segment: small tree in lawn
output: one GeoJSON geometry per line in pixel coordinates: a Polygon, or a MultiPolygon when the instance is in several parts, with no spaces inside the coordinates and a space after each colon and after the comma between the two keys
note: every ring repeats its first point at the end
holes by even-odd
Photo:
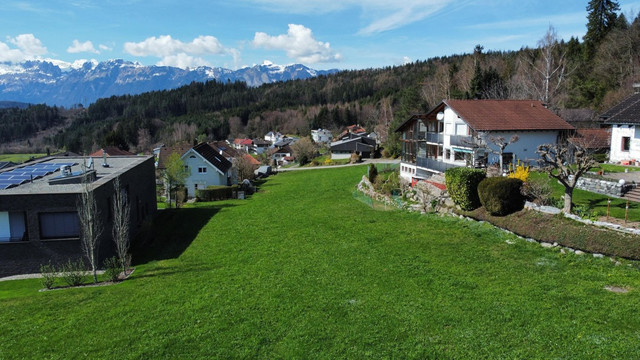
{"type": "Polygon", "coordinates": [[[103,226],[100,214],[90,181],[90,176],[85,173],[82,190],[79,197],[77,206],[80,225],[81,237],[81,244],[83,253],[91,265],[94,283],[97,283],[97,276],[98,254],[99,240],[103,230],[103,226]]]}
{"type": "MultiPolygon", "coordinates": [[[[167,161],[166,167],[164,173],[164,177],[168,192],[169,198],[169,207],[171,207],[171,195],[172,191],[177,191],[177,187],[184,184],[186,179],[189,174],[183,163],[181,156],[176,152],[172,152],[167,161]]],[[[176,202],[176,208],[177,206],[177,200],[176,202]]]]}
{"type": "Polygon", "coordinates": [[[127,198],[125,191],[121,186],[120,177],[116,177],[114,181],[113,214],[113,219],[112,236],[116,246],[117,256],[122,267],[123,273],[126,276],[129,264],[130,229],[130,204],[127,198]]]}
{"type": "Polygon", "coordinates": [[[571,213],[572,207],[572,194],[579,178],[596,163],[591,154],[581,142],[573,142],[563,141],[557,144],[545,144],[538,146],[537,152],[540,156],[540,164],[547,173],[549,177],[557,179],[565,188],[563,213],[571,213]]]}
{"type": "Polygon", "coordinates": [[[240,155],[234,158],[234,165],[237,170],[238,178],[238,183],[242,183],[245,179],[249,179],[249,180],[253,179],[255,167],[247,156],[251,155],[240,155]]]}

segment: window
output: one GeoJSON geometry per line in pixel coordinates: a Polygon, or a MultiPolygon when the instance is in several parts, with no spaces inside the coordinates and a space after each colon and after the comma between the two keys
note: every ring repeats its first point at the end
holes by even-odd
{"type": "Polygon", "coordinates": [[[78,238],[80,234],[80,226],[77,212],[59,212],[55,213],[39,213],[40,231],[40,235],[42,239],[76,238],[78,238]]]}
{"type": "Polygon", "coordinates": [[[25,212],[0,212],[0,242],[19,241],[26,240],[25,212]]]}
{"type": "Polygon", "coordinates": [[[628,151],[630,150],[630,146],[631,138],[626,136],[623,136],[622,139],[622,151],[628,151]]]}
{"type": "Polygon", "coordinates": [[[207,168],[205,167],[198,167],[198,173],[207,173],[207,168]]]}

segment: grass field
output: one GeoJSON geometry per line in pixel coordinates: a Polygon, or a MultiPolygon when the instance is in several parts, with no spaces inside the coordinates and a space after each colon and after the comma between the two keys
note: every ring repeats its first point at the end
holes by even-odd
{"type": "Polygon", "coordinates": [[[24,162],[32,158],[37,158],[47,155],[45,154],[0,154],[0,162],[13,162],[19,164],[24,162]]]}
{"type": "Polygon", "coordinates": [[[353,198],[352,191],[366,170],[365,166],[284,173],[270,178],[251,199],[219,202],[177,210],[163,210],[147,243],[134,259],[136,269],[131,278],[119,285],[40,292],[39,280],[0,281],[0,358],[248,358],[252,359],[297,358],[305,359],[368,358],[636,358],[640,356],[640,319],[636,314],[640,306],[640,273],[635,263],[616,266],[608,259],[562,253],[520,240],[485,223],[395,211],[375,211],[353,198]],[[629,289],[627,294],[608,292],[606,285],[629,289]]]}

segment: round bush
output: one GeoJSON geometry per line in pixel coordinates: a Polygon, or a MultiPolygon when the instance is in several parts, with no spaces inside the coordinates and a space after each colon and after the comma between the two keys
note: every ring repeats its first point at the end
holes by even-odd
{"type": "Polygon", "coordinates": [[[525,199],[521,192],[521,188],[523,183],[520,179],[501,177],[492,177],[482,180],[478,186],[478,194],[481,205],[491,214],[496,215],[503,216],[520,210],[524,207],[525,199]]]}
{"type": "Polygon", "coordinates": [[[483,170],[461,167],[446,169],[445,176],[445,183],[449,194],[454,203],[464,210],[470,211],[480,207],[481,204],[478,197],[477,186],[486,176],[483,170]]]}

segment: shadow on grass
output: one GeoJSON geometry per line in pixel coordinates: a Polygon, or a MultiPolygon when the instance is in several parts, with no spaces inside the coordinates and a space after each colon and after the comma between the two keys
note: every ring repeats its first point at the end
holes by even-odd
{"type": "Polygon", "coordinates": [[[222,208],[236,206],[231,204],[222,204],[208,207],[173,209],[166,209],[158,212],[153,221],[145,226],[132,242],[132,261],[134,265],[143,264],[151,261],[158,260],[173,259],[178,257],[186,250],[202,229],[222,208]]]}

